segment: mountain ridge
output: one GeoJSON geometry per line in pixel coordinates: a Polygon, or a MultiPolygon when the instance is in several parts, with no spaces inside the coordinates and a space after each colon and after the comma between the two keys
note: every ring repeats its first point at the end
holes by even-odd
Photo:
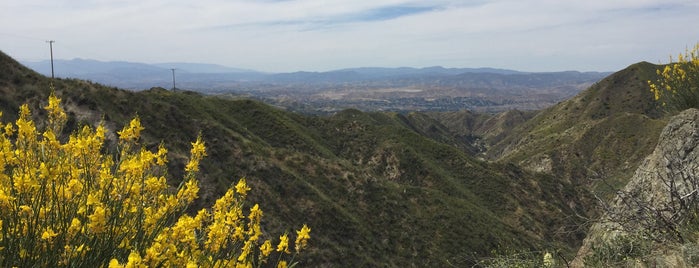
{"type": "Polygon", "coordinates": [[[512,161],[534,169],[576,180],[591,177],[618,177],[629,173],[655,147],[656,137],[666,122],[662,113],[647,86],[646,81],[655,79],[656,71],[660,66],[641,61],[602,80],[576,96],[540,112],[530,120],[516,127],[510,135],[491,145],[488,153],[490,158],[502,161],[512,161]],[[539,165],[548,161],[553,161],[551,167],[539,165]],[[625,153],[620,153],[619,148],[624,148],[625,153]],[[560,170],[552,170],[557,166],[560,170]]]}
{"type": "MultiPolygon", "coordinates": [[[[539,111],[509,111],[489,116],[485,116],[466,111],[428,114],[448,128],[454,136],[465,137],[480,149],[479,156],[500,163],[512,163],[530,171],[544,173],[570,183],[580,190],[580,195],[595,194],[603,198],[610,197],[630,179],[632,173],[653,150],[657,142],[657,138],[667,121],[666,115],[654,100],[646,81],[656,79],[656,71],[663,67],[645,62],[632,65],[605,78],[573,97],[539,111]]],[[[599,213],[596,200],[588,200],[585,210],[592,219],[599,213]]]]}
{"type": "MultiPolygon", "coordinates": [[[[193,75],[197,74],[208,75],[232,75],[229,79],[234,82],[238,79],[245,81],[276,82],[326,82],[330,81],[339,82],[371,80],[382,78],[400,77],[421,75],[444,76],[450,76],[466,74],[496,74],[501,75],[524,74],[554,74],[575,73],[585,75],[601,75],[608,74],[608,72],[584,72],[572,71],[550,72],[524,72],[512,70],[486,67],[476,68],[448,68],[437,66],[420,68],[410,67],[367,67],[349,68],[325,71],[303,71],[274,73],[262,72],[254,70],[229,67],[215,64],[175,62],[171,63],[157,63],[153,64],[123,61],[102,61],[76,58],[71,60],[54,60],[55,68],[59,77],[89,79],[94,76],[98,77],[110,74],[122,77],[129,73],[120,73],[129,68],[141,71],[148,71],[150,75],[158,73],[163,81],[171,81],[170,69],[175,68],[180,71],[193,75]]],[[[22,61],[24,65],[46,75],[50,74],[50,60],[41,61],[22,61]]]]}
{"type": "MultiPolygon", "coordinates": [[[[537,72],[487,67],[447,67],[439,66],[417,67],[359,67],[345,68],[323,71],[303,71],[303,70],[288,72],[267,72],[250,69],[231,67],[218,64],[191,62],[176,62],[148,63],[129,61],[106,61],[82,58],[67,59],[54,59],[55,65],[63,65],[70,66],[68,73],[88,73],[95,70],[94,67],[98,66],[100,70],[116,69],[110,66],[121,66],[128,65],[138,67],[155,67],[165,69],[178,68],[186,72],[197,73],[249,73],[272,74],[309,73],[320,73],[353,72],[374,77],[397,76],[423,74],[454,75],[468,73],[518,74],[545,73],[564,73],[569,72],[594,74],[592,73],[607,74],[611,73],[607,71],[580,71],[572,70],[537,72]]],[[[50,73],[50,60],[29,61],[23,60],[19,60],[22,64],[39,72],[45,75],[50,73]]]]}
{"type": "MultiPolygon", "coordinates": [[[[512,109],[535,110],[547,107],[572,96],[607,75],[606,73],[573,71],[538,73],[489,68],[446,68],[437,66],[421,68],[402,67],[398,68],[353,68],[322,72],[264,73],[229,68],[215,65],[174,63],[153,65],[119,62],[102,62],[78,59],[70,61],[56,61],[57,77],[73,77],[108,85],[135,90],[141,90],[153,87],[173,88],[196,91],[211,94],[250,96],[293,111],[314,114],[327,114],[347,108],[356,108],[366,111],[447,111],[465,109],[476,110],[480,112],[497,112],[512,109]],[[81,64],[89,68],[77,68],[81,64]]],[[[50,70],[48,61],[33,67],[46,75],[50,70]]]]}

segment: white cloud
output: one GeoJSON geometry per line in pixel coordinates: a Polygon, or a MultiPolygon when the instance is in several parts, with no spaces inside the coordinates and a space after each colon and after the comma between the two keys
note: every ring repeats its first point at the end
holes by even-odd
{"type": "Polygon", "coordinates": [[[146,1],[136,0],[114,1],[69,1],[7,0],[0,3],[0,48],[16,57],[32,59],[45,56],[43,39],[55,39],[57,54],[67,58],[75,57],[153,62],[166,61],[209,62],[272,71],[321,70],[357,66],[420,66],[439,65],[468,67],[487,66],[532,70],[580,69],[585,70],[614,70],[641,60],[659,61],[698,41],[699,31],[694,25],[699,25],[699,4],[686,0],[588,0],[584,1],[530,0],[435,1],[395,0],[358,1],[354,0],[229,1],[217,0],[185,1],[146,1]]]}

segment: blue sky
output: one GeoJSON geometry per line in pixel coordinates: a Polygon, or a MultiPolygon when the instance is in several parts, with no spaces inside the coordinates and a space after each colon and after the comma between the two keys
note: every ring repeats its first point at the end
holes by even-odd
{"type": "Polygon", "coordinates": [[[211,63],[270,72],[321,71],[361,66],[384,67],[425,67],[438,65],[448,67],[492,67],[531,71],[579,70],[584,71],[615,71],[639,61],[666,62],[671,56],[699,43],[699,1],[691,0],[492,0],[461,1],[451,0],[416,1],[406,0],[287,0],[283,1],[221,0],[3,0],[0,4],[0,50],[20,60],[41,60],[49,57],[47,40],[54,40],[54,56],[61,59],[86,58],[106,61],[165,62],[188,62],[211,63]]]}

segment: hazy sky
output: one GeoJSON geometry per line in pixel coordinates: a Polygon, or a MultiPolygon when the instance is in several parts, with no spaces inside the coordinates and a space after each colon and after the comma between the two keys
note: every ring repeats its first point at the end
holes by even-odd
{"type": "Polygon", "coordinates": [[[391,0],[127,0],[1,0],[0,5],[0,50],[19,60],[40,60],[49,58],[49,46],[44,40],[54,40],[54,57],[62,59],[84,58],[108,61],[215,63],[228,66],[274,72],[299,71],[320,71],[361,66],[384,67],[423,67],[440,65],[447,67],[492,67],[531,71],[579,70],[584,71],[616,71],[638,61],[667,62],[670,57],[699,42],[699,0],[439,0],[427,1],[391,0]]]}

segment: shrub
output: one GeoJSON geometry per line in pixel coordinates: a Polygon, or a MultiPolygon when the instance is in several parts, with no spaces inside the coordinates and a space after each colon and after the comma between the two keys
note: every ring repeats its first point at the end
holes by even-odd
{"type": "Polygon", "coordinates": [[[658,70],[657,73],[659,77],[658,81],[647,81],[654,95],[655,100],[660,102],[669,112],[678,112],[690,108],[699,108],[699,43],[691,50],[687,50],[684,55],[680,53],[676,62],[672,62],[665,66],[663,70],[658,70]]]}
{"type": "Polygon", "coordinates": [[[584,265],[590,267],[620,267],[638,262],[644,263],[649,261],[650,255],[652,251],[652,241],[642,236],[630,234],[632,235],[618,235],[608,241],[592,245],[591,254],[584,257],[584,265]]]}
{"type": "Polygon", "coordinates": [[[304,225],[297,233],[295,244],[290,244],[288,234],[283,234],[275,244],[271,239],[264,240],[260,225],[263,212],[256,203],[245,216],[243,212],[246,195],[250,189],[243,178],[209,209],[202,209],[193,217],[184,212],[197,196],[199,189],[196,175],[199,169],[199,161],[206,155],[204,143],[199,136],[192,144],[191,157],[185,168],[185,178],[177,189],[170,189],[164,176],[167,150],[161,145],[155,153],[137,145],[142,129],[139,118],[134,119],[119,132],[118,155],[114,157],[102,152],[106,131],[102,125],[95,128],[85,126],[63,141],[57,136],[66,122],[66,114],[60,106],[60,100],[52,93],[46,107],[48,118],[44,132],[38,131],[27,105],[21,106],[19,116],[15,123],[0,124],[0,267],[7,267],[172,267],[248,267],[277,264],[281,268],[292,262],[296,254],[307,246],[310,229],[304,225]]]}
{"type": "MultiPolygon", "coordinates": [[[[481,258],[472,266],[477,267],[499,268],[501,267],[514,268],[523,267],[521,268],[538,267],[549,268],[562,266],[562,264],[557,264],[552,253],[546,251],[544,252],[533,251],[513,252],[509,251],[504,253],[492,252],[493,257],[481,258]]],[[[564,265],[569,265],[566,260],[564,265]]]]}

